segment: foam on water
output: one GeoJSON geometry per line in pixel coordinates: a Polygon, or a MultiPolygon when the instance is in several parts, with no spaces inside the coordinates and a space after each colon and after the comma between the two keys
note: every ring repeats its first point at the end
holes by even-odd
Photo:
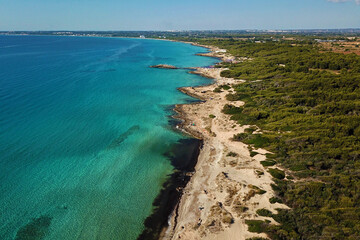
{"type": "Polygon", "coordinates": [[[170,113],[168,106],[187,101],[191,99],[177,91],[177,87],[210,83],[208,79],[189,74],[184,70],[170,70],[147,68],[152,65],[165,63],[181,67],[204,66],[212,64],[216,60],[193,55],[205,49],[185,44],[163,41],[131,39],[18,36],[0,36],[0,205],[1,209],[0,226],[0,239],[23,239],[33,234],[33,239],[136,239],[143,229],[143,221],[152,213],[152,204],[168,175],[172,173],[173,168],[166,154],[183,136],[170,130],[167,117],[170,113]]]}

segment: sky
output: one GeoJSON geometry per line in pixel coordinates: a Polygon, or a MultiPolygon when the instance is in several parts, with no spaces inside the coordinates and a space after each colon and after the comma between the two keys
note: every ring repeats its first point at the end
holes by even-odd
{"type": "Polygon", "coordinates": [[[238,30],[249,29],[268,30],[291,29],[324,29],[347,28],[360,28],[360,0],[125,0],[0,0],[0,31],[43,30],[158,30],[238,30]]]}

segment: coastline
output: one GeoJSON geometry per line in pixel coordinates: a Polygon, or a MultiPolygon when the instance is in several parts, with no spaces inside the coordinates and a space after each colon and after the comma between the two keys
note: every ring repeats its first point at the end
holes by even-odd
{"type": "MultiPolygon", "coordinates": [[[[137,240],[153,239],[161,239],[166,236],[169,225],[169,217],[177,214],[177,207],[183,194],[183,190],[190,180],[194,172],[200,152],[203,147],[203,141],[201,137],[196,137],[192,134],[181,131],[188,138],[181,139],[171,147],[169,151],[164,154],[170,161],[172,166],[174,167],[174,171],[163,184],[160,192],[152,203],[153,207],[153,212],[143,221],[144,229],[137,238],[137,240]]],[[[171,126],[172,130],[179,132],[178,124],[183,120],[174,117],[174,114],[178,114],[176,111],[176,104],[168,107],[173,112],[169,117],[169,126],[171,126]]],[[[179,68],[170,65],[160,64],[161,65],[150,66],[150,68],[162,68],[166,70],[186,69],[190,71],[196,71],[196,67],[179,68]]],[[[185,103],[188,104],[194,104],[198,103],[198,96],[193,96],[195,100],[185,103]]],[[[155,40],[178,42],[178,41],[163,39],[150,39],[155,40]]],[[[181,91],[181,88],[176,89],[181,91]]]]}
{"type": "MultiPolygon", "coordinates": [[[[174,173],[170,174],[168,179],[163,183],[163,187],[153,203],[153,213],[147,217],[144,222],[144,229],[138,237],[137,240],[154,239],[165,239],[169,232],[170,225],[175,223],[170,223],[170,218],[173,218],[175,222],[178,214],[178,207],[185,189],[195,171],[195,167],[199,158],[202,149],[204,145],[203,137],[201,133],[197,133],[194,131],[186,131],[185,128],[181,127],[186,121],[186,119],[183,115],[183,111],[179,109],[180,106],[198,104],[207,100],[198,94],[194,94],[187,90],[187,87],[177,88],[177,90],[196,99],[195,101],[183,104],[179,104],[173,105],[171,109],[174,114],[170,115],[169,123],[173,130],[181,132],[191,138],[182,140],[173,146],[173,151],[168,152],[165,157],[168,157],[175,169],[174,173]]],[[[180,42],[208,49],[211,50],[207,53],[201,53],[195,54],[199,56],[214,57],[223,60],[220,58],[212,55],[213,51],[211,46],[206,46],[193,43],[166,39],[152,39],[156,40],[176,42],[180,42]]],[[[200,75],[205,78],[214,79],[215,77],[199,71],[200,68],[192,67],[190,68],[186,68],[190,73],[200,75]]],[[[215,83],[211,83],[204,86],[210,86],[215,83]]],[[[170,68],[173,70],[178,68],[170,68]]]]}
{"type": "MultiPolygon", "coordinates": [[[[200,102],[176,105],[174,111],[178,114],[172,117],[181,121],[177,128],[187,134],[203,141],[203,146],[199,153],[194,172],[180,195],[180,199],[169,218],[169,227],[160,239],[245,239],[255,237],[267,238],[265,233],[260,234],[249,232],[245,220],[268,220],[277,225],[273,218],[257,216],[256,211],[265,208],[276,214],[276,208],[289,208],[280,203],[270,204],[269,199],[275,195],[271,187],[272,177],[259,162],[265,160],[267,151],[262,149],[256,149],[257,155],[252,157],[250,155],[249,146],[241,142],[231,141],[232,136],[237,133],[242,133],[248,126],[240,126],[227,115],[221,112],[224,105],[229,104],[239,107],[245,104],[241,101],[233,102],[226,100],[226,96],[232,89],[224,90],[220,93],[212,92],[217,86],[238,84],[244,81],[221,77],[220,72],[226,69],[218,68],[197,68],[191,73],[214,79],[214,83],[206,86],[178,88],[181,92],[200,100],[200,102]],[[229,153],[236,153],[236,156],[229,156],[229,153]]],[[[183,42],[209,49],[211,52],[197,55],[217,58],[223,61],[235,58],[223,50],[216,47],[197,44],[189,42],[183,42]]]]}
{"type": "Polygon", "coordinates": [[[167,153],[166,157],[169,158],[175,169],[174,173],[170,175],[168,180],[163,184],[163,188],[154,201],[153,204],[154,209],[152,214],[145,219],[144,223],[145,228],[138,237],[137,240],[158,239],[164,236],[169,217],[172,213],[181,198],[182,191],[189,181],[194,171],[200,151],[203,145],[203,141],[198,139],[190,138],[188,139],[182,139],[171,147],[173,148],[167,153]]]}

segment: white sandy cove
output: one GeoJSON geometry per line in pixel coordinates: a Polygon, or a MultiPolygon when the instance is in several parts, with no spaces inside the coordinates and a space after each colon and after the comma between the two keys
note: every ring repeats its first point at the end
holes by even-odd
{"type": "MultiPolygon", "coordinates": [[[[230,140],[234,134],[243,132],[248,126],[240,126],[234,121],[230,120],[230,116],[222,113],[223,105],[228,104],[239,106],[245,104],[241,102],[228,102],[225,97],[232,89],[218,93],[212,92],[217,85],[241,83],[243,81],[220,77],[220,72],[225,69],[213,68],[197,68],[196,73],[216,79],[215,84],[208,86],[182,88],[181,91],[206,101],[198,104],[177,105],[176,110],[179,114],[179,118],[184,121],[180,127],[185,131],[204,140],[204,146],[200,153],[195,172],[185,189],[178,207],[173,214],[170,221],[171,225],[162,239],[199,239],[240,240],[257,236],[266,238],[266,234],[249,233],[245,220],[250,219],[262,220],[267,219],[275,223],[272,218],[257,216],[256,210],[265,208],[276,214],[276,208],[288,208],[280,203],[272,204],[268,200],[275,195],[271,187],[272,177],[259,162],[265,159],[265,150],[257,149],[258,155],[251,157],[247,145],[243,143],[230,140]],[[256,190],[253,186],[266,190],[266,194],[256,194],[256,190]],[[239,154],[235,158],[227,155],[230,151],[239,154]],[[215,119],[209,118],[210,114],[216,115],[215,119]],[[244,206],[249,209],[244,211],[244,206]],[[265,172],[261,176],[259,172],[265,172]]],[[[216,48],[211,48],[212,52],[206,55],[227,59],[233,57],[221,51],[216,48]]]]}

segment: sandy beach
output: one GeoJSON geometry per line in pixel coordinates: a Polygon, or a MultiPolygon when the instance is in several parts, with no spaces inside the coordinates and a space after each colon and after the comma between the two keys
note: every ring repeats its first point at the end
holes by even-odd
{"type": "MultiPolygon", "coordinates": [[[[225,69],[217,68],[198,68],[192,73],[215,79],[213,84],[207,86],[193,87],[187,87],[178,89],[184,93],[202,100],[200,103],[177,105],[175,110],[178,114],[175,118],[181,119],[182,123],[177,127],[185,132],[204,141],[193,176],[185,188],[180,201],[169,221],[170,225],[163,239],[216,239],[239,240],[254,237],[261,237],[266,238],[266,234],[258,234],[249,232],[245,220],[268,220],[276,224],[272,218],[258,216],[255,211],[265,208],[276,214],[276,208],[288,208],[280,203],[270,204],[269,199],[275,195],[271,187],[272,177],[259,162],[265,160],[266,151],[262,149],[254,149],[258,154],[251,158],[247,144],[231,140],[234,134],[241,133],[250,126],[241,126],[234,121],[230,120],[230,116],[221,112],[225,104],[230,104],[241,107],[245,102],[230,102],[226,100],[226,96],[233,88],[217,93],[212,90],[221,85],[228,85],[239,84],[244,81],[221,77],[220,73],[225,69]]],[[[212,51],[202,55],[220,58],[224,61],[235,58],[224,51],[215,47],[199,45],[208,48],[212,51]]]]}

